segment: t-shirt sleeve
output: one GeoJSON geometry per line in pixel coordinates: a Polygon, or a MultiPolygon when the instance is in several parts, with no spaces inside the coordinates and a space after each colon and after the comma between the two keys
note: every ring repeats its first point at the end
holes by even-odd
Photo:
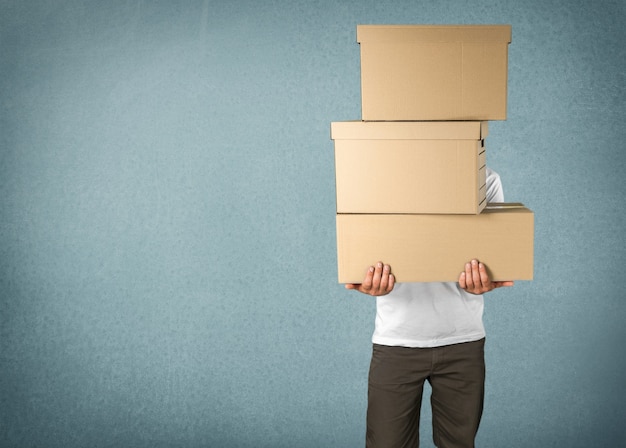
{"type": "Polygon", "coordinates": [[[488,203],[504,202],[504,197],[502,185],[500,177],[496,172],[487,167],[486,170],[486,198],[488,203]]]}

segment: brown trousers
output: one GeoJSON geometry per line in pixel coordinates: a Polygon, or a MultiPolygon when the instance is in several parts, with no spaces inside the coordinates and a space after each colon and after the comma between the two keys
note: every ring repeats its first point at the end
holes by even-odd
{"type": "Polygon", "coordinates": [[[478,341],[433,348],[414,348],[374,345],[369,375],[366,448],[417,448],[419,444],[419,423],[424,381],[428,381],[432,387],[431,403],[432,409],[433,441],[438,448],[473,448],[483,409],[485,369],[484,356],[484,339],[478,341]]]}

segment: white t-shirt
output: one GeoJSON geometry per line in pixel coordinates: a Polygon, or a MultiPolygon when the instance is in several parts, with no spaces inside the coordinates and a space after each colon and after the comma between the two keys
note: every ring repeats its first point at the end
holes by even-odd
{"type": "MultiPolygon", "coordinates": [[[[461,289],[456,282],[446,283],[397,283],[391,293],[377,298],[377,309],[374,333],[372,339],[373,343],[382,345],[412,347],[435,347],[479,340],[486,336],[482,319],[484,305],[483,296],[470,294],[461,289]]],[[[504,202],[503,191],[499,175],[487,167],[486,176],[487,202],[504,202]]]]}

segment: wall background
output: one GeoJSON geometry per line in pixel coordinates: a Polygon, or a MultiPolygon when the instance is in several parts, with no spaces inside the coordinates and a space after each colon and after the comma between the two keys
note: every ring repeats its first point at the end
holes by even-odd
{"type": "MultiPolygon", "coordinates": [[[[334,232],[334,168],[330,121],[360,119],[359,49],[354,37],[357,23],[511,23],[514,31],[509,56],[509,119],[490,125],[489,164],[502,176],[508,201],[522,201],[536,212],[536,279],[486,296],[488,378],[485,414],[477,442],[484,447],[614,447],[626,442],[625,421],[625,227],[625,7],[624,1],[511,0],[377,1],[21,1],[3,0],[0,11],[0,447],[362,447],[374,302],[337,285],[334,232]]],[[[428,408],[424,406],[423,445],[432,447],[428,408]]]]}

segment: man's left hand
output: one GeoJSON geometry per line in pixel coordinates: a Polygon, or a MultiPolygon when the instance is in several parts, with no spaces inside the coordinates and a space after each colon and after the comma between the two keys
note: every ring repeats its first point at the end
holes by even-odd
{"type": "Polygon", "coordinates": [[[459,277],[459,282],[460,287],[469,293],[479,295],[500,287],[509,287],[514,285],[514,281],[491,281],[484,264],[475,259],[465,265],[465,271],[462,272],[459,277]]]}

